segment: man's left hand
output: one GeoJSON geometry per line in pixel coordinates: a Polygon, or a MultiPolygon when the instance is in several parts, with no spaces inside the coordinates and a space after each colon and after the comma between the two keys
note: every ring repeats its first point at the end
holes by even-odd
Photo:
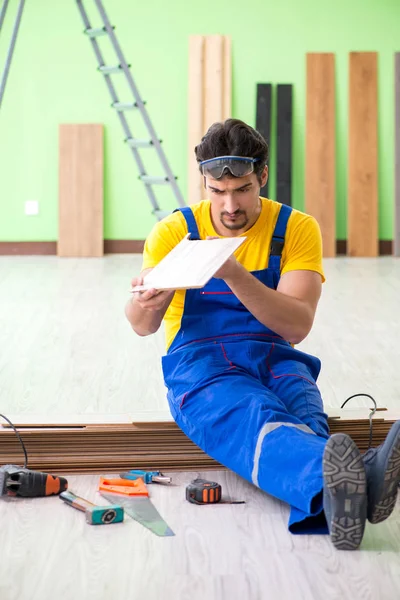
{"type": "MultiPolygon", "coordinates": [[[[241,266],[238,262],[233,254],[227,259],[227,260],[214,275],[214,278],[220,279],[224,280],[231,279],[240,267],[241,266]]],[[[214,236],[208,236],[207,239],[219,239],[218,237],[214,236]]]]}

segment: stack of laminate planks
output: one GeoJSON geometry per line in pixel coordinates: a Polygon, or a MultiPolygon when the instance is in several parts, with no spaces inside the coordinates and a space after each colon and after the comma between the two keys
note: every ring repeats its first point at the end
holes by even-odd
{"type": "MultiPolygon", "coordinates": [[[[135,468],[181,470],[197,470],[200,466],[209,469],[219,465],[207,456],[182,433],[167,414],[165,420],[147,422],[139,419],[133,423],[129,415],[104,415],[56,416],[52,418],[26,415],[11,416],[11,420],[18,429],[27,449],[30,468],[43,470],[48,472],[81,473],[112,472],[135,468]]],[[[14,432],[8,427],[3,427],[0,431],[0,463],[21,463],[22,457],[21,447],[14,432]]],[[[150,419],[154,416],[149,414],[150,419]]]]}
{"type": "MultiPolygon", "coordinates": [[[[135,468],[181,471],[220,469],[220,465],[189,440],[171,419],[168,413],[156,414],[147,413],[133,419],[128,415],[112,416],[102,415],[82,415],[74,417],[56,417],[52,419],[27,415],[11,416],[11,420],[18,427],[27,449],[30,468],[53,473],[90,473],[115,472],[135,468]]],[[[347,410],[335,410],[327,411],[331,415],[329,421],[332,433],[343,432],[347,433],[354,439],[361,450],[367,450],[369,439],[369,409],[347,410]]],[[[20,464],[23,459],[21,448],[13,430],[3,425],[0,429],[0,464],[20,464]]],[[[376,413],[373,419],[373,446],[379,445],[384,439],[397,416],[388,411],[376,413]]]]}
{"type": "MultiPolygon", "coordinates": [[[[329,419],[330,433],[332,434],[341,432],[347,434],[354,440],[361,451],[364,451],[368,449],[370,437],[370,430],[369,409],[345,410],[338,410],[333,417],[334,410],[327,411],[331,415],[329,419]]],[[[400,419],[400,411],[395,411],[383,409],[379,409],[372,418],[372,437],[371,446],[375,447],[381,444],[384,440],[390,428],[394,422],[400,419]]]]}

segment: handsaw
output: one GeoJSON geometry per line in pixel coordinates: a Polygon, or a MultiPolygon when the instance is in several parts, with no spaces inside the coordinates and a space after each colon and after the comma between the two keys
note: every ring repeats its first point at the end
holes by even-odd
{"type": "Polygon", "coordinates": [[[159,536],[174,536],[174,533],[160,515],[150,499],[146,486],[141,478],[134,480],[129,480],[118,478],[107,478],[101,477],[99,484],[99,492],[105,499],[114,504],[117,503],[124,508],[125,512],[132,518],[159,536]]]}

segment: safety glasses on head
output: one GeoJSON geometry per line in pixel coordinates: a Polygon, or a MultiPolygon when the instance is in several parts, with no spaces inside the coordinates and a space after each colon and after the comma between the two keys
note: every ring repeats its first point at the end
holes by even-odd
{"type": "Polygon", "coordinates": [[[234,177],[243,177],[251,174],[254,170],[254,163],[258,162],[261,159],[248,157],[233,156],[227,155],[229,156],[221,156],[206,160],[199,163],[201,173],[205,176],[210,176],[215,179],[219,179],[223,176],[225,171],[229,170],[234,177]]]}

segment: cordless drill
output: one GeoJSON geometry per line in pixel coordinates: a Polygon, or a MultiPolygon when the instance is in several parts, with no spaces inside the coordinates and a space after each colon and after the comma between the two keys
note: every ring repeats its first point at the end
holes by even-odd
{"type": "Polygon", "coordinates": [[[68,488],[68,483],[65,478],[31,470],[17,465],[5,465],[0,467],[0,496],[35,497],[39,497],[59,494],[68,488]]]}

